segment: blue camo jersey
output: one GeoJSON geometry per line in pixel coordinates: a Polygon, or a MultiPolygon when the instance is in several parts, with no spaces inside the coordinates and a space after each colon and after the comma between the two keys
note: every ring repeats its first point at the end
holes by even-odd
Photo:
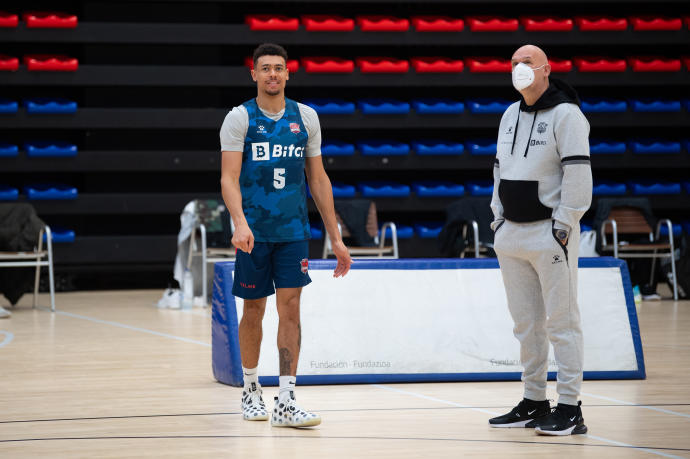
{"type": "Polygon", "coordinates": [[[254,98],[243,104],[248,113],[249,123],[244,145],[240,184],[243,208],[247,221],[256,241],[261,242],[286,242],[310,239],[310,230],[308,222],[305,183],[305,152],[308,136],[296,102],[286,98],[285,112],[281,120],[275,121],[263,115],[254,98]]]}

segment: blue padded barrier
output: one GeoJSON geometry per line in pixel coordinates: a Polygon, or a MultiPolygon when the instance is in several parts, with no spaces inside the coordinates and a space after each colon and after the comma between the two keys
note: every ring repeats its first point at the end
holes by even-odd
{"type": "Polygon", "coordinates": [[[304,101],[304,104],[311,107],[319,114],[353,114],[355,111],[355,103],[339,99],[310,99],[304,101]]]}
{"type": "Polygon", "coordinates": [[[450,182],[440,181],[420,181],[412,183],[412,188],[419,197],[439,197],[464,196],[464,185],[450,182]]]}
{"type": "MultiPolygon", "coordinates": [[[[73,243],[75,240],[75,234],[74,230],[58,227],[51,227],[52,237],[52,243],[73,243]]],[[[44,232],[43,239],[45,243],[47,240],[47,236],[44,232]]]]}
{"type": "Polygon", "coordinates": [[[324,156],[352,156],[355,152],[355,148],[354,144],[344,142],[340,141],[324,141],[321,148],[321,151],[324,156]]]}
{"type": "Polygon", "coordinates": [[[438,222],[422,222],[414,224],[415,231],[418,237],[426,239],[437,238],[442,229],[444,223],[438,222]]]}
{"type": "Polygon", "coordinates": [[[673,195],[681,193],[681,184],[679,183],[660,181],[644,180],[642,181],[633,181],[629,182],[633,195],[673,195]]]}
{"type": "Polygon", "coordinates": [[[681,101],[679,100],[646,99],[633,99],[631,102],[632,111],[637,112],[681,112],[681,101]]]}
{"type": "Polygon", "coordinates": [[[357,143],[358,148],[361,154],[367,156],[402,156],[410,154],[410,148],[408,144],[390,140],[369,140],[367,141],[361,141],[357,143]]]}
{"type": "Polygon", "coordinates": [[[590,139],[590,154],[622,154],[626,152],[627,148],[626,143],[621,141],[605,140],[598,140],[590,139]]]}
{"type": "Polygon", "coordinates": [[[18,103],[12,100],[0,98],[0,114],[12,114],[17,113],[18,109],[18,103]]]}
{"type": "Polygon", "coordinates": [[[0,157],[14,157],[18,156],[18,152],[19,150],[17,145],[6,143],[0,143],[0,157]]]}
{"type": "Polygon", "coordinates": [[[77,103],[63,98],[32,98],[23,100],[24,107],[26,107],[27,113],[34,114],[72,114],[77,112],[77,103]]]}
{"type": "Polygon", "coordinates": [[[25,149],[28,157],[72,157],[77,155],[78,149],[76,145],[67,142],[55,141],[56,142],[48,141],[32,141],[24,144],[25,149]]]}
{"type": "Polygon", "coordinates": [[[501,114],[514,102],[502,99],[495,99],[482,98],[478,99],[467,100],[467,104],[470,112],[474,114],[501,114]]]}
{"type": "Polygon", "coordinates": [[[358,109],[364,114],[408,114],[410,111],[410,104],[406,102],[390,99],[362,99],[357,102],[358,109]]]}
{"type": "MultiPolygon", "coordinates": [[[[414,230],[412,226],[404,225],[396,225],[396,231],[398,239],[408,239],[414,237],[414,230]]],[[[390,228],[386,228],[386,230],[384,238],[392,238],[392,233],[390,228]]],[[[379,232],[380,235],[380,229],[379,232]]]]}
{"type": "Polygon", "coordinates": [[[19,193],[18,189],[10,186],[0,185],[0,201],[13,201],[18,199],[19,193]]]}
{"type": "Polygon", "coordinates": [[[680,153],[681,149],[680,142],[672,141],[650,140],[639,140],[635,141],[630,141],[630,150],[638,154],[671,154],[680,153]]]}
{"type": "Polygon", "coordinates": [[[363,197],[408,197],[410,194],[410,186],[393,182],[377,181],[373,181],[371,182],[363,182],[357,185],[363,197]]]}
{"type": "Polygon", "coordinates": [[[469,152],[473,155],[496,155],[497,151],[497,145],[495,141],[487,139],[480,139],[478,140],[470,140],[465,143],[465,145],[469,152]]]}
{"type": "Polygon", "coordinates": [[[356,190],[354,186],[338,182],[333,182],[332,184],[333,194],[334,198],[351,198],[356,196],[356,190]]]}
{"type": "Polygon", "coordinates": [[[613,112],[618,113],[627,111],[627,105],[626,101],[622,100],[602,98],[586,98],[582,100],[581,108],[584,113],[611,113],[613,112]]]}
{"type": "Polygon", "coordinates": [[[464,153],[464,147],[462,143],[452,142],[448,142],[440,140],[422,140],[418,141],[411,141],[412,148],[416,153],[418,155],[460,155],[464,153]]]}
{"type": "Polygon", "coordinates": [[[466,183],[466,187],[470,195],[475,196],[491,196],[493,193],[493,181],[471,181],[466,183]]]}
{"type": "Polygon", "coordinates": [[[24,191],[29,200],[72,200],[77,198],[78,194],[77,189],[68,185],[54,184],[36,184],[24,187],[24,191]]]}
{"type": "Polygon", "coordinates": [[[626,184],[622,183],[613,182],[607,181],[602,181],[600,182],[596,182],[593,187],[593,195],[604,196],[619,196],[627,194],[627,189],[626,184]]]}
{"type": "Polygon", "coordinates": [[[464,112],[465,108],[464,104],[459,101],[454,101],[449,99],[427,98],[422,99],[416,99],[412,101],[412,106],[417,113],[422,114],[459,114],[464,112]]]}
{"type": "MultiPolygon", "coordinates": [[[[683,230],[682,224],[678,223],[674,223],[676,224],[672,224],[673,236],[677,237],[681,235],[683,230]]],[[[663,236],[668,236],[668,229],[666,225],[665,224],[660,226],[660,235],[663,236]]]]}

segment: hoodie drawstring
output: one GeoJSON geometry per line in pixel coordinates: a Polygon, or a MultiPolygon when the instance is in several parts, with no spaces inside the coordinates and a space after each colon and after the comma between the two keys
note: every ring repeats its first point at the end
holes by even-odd
{"type": "Polygon", "coordinates": [[[535,111],[533,121],[530,132],[527,144],[524,155],[524,157],[526,157],[528,153],[529,147],[531,142],[531,138],[533,131],[534,125],[536,121],[536,118],[538,111],[535,111]]]}
{"type": "Polygon", "coordinates": [[[515,126],[513,140],[511,148],[511,157],[513,154],[515,144],[518,128],[519,123],[519,119],[521,111],[518,108],[518,115],[515,126]]]}

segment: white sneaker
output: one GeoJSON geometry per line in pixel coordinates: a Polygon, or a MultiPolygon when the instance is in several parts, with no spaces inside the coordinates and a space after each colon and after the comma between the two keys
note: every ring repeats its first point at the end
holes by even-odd
{"type": "Polygon", "coordinates": [[[168,288],[164,292],[163,297],[157,302],[157,307],[162,309],[165,308],[176,309],[180,309],[181,306],[180,301],[180,290],[168,288]]]}
{"type": "Polygon", "coordinates": [[[9,318],[11,315],[10,311],[7,310],[0,306],[0,318],[9,318]]]}
{"type": "Polygon", "coordinates": [[[243,415],[243,419],[250,421],[261,421],[268,420],[268,415],[262,396],[262,387],[255,383],[251,383],[250,387],[244,387],[241,405],[243,415]]]}
{"type": "Polygon", "coordinates": [[[286,401],[279,401],[278,397],[274,397],[274,408],[271,420],[271,425],[278,427],[307,427],[319,425],[321,422],[321,417],[317,414],[311,413],[297,406],[293,391],[290,396],[286,401]]]}

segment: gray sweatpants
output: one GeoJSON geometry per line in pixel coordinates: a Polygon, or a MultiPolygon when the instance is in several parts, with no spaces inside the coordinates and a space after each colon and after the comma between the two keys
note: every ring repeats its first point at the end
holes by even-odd
{"type": "Polygon", "coordinates": [[[506,220],[496,231],[494,248],[497,254],[505,287],[508,305],[514,324],[514,334],[520,343],[521,362],[524,367],[523,378],[525,384],[524,397],[539,401],[546,399],[546,383],[548,363],[549,341],[553,344],[556,363],[558,367],[557,388],[560,403],[573,405],[577,404],[582,379],[583,363],[583,340],[580,315],[577,300],[577,279],[578,253],[580,233],[578,228],[573,228],[565,248],[553,237],[551,219],[530,223],[517,223],[506,220]]]}

